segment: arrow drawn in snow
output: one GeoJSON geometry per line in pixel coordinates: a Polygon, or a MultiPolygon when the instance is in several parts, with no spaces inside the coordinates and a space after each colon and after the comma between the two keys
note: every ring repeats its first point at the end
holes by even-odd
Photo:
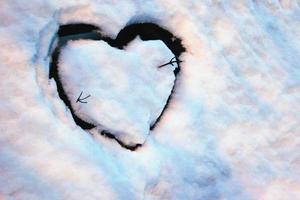
{"type": "Polygon", "coordinates": [[[82,91],[76,101],[76,104],[78,102],[83,103],[87,103],[88,102],[82,100],[85,100],[91,96],[92,95],[85,96],[87,97],[81,98],[81,97],[83,93],[83,91],[82,91]]]}
{"type": "Polygon", "coordinates": [[[169,62],[159,66],[157,67],[160,68],[166,66],[170,64],[173,66],[174,66],[173,63],[177,63],[178,66],[180,62],[181,64],[182,60],[181,62],[178,58],[174,57],[169,61],[169,62]]]}

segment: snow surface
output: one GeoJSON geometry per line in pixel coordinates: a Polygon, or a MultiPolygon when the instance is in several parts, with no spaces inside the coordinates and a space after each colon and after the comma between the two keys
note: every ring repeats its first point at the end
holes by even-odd
{"type": "Polygon", "coordinates": [[[2,0],[0,4],[0,75],[2,80],[0,86],[1,95],[0,110],[0,199],[50,199],[191,199],[210,200],[214,199],[247,200],[283,200],[300,199],[300,69],[299,65],[300,49],[300,0],[245,0],[237,1],[205,0],[201,1],[191,0],[158,0],[130,1],[102,0],[96,1],[82,0],[78,1],[38,0],[23,1],[17,0],[2,0]],[[96,134],[90,135],[75,124],[70,112],[58,96],[54,80],[48,80],[51,48],[55,43],[55,34],[60,24],[78,22],[96,24],[107,36],[114,37],[127,23],[144,22],[156,22],[182,39],[187,51],[182,57],[181,72],[172,102],[161,121],[154,131],[150,133],[144,145],[136,151],[130,151],[123,148],[115,141],[96,134]]]}
{"type": "Polygon", "coordinates": [[[90,123],[97,125],[98,133],[102,130],[108,130],[124,143],[128,145],[143,144],[150,131],[150,127],[160,115],[165,105],[173,87],[175,79],[174,71],[177,67],[176,63],[159,68],[163,64],[168,63],[174,56],[165,44],[161,41],[143,41],[137,38],[128,45],[124,51],[113,47],[103,41],[82,40],[69,42],[62,50],[58,67],[59,75],[65,91],[71,101],[72,106],[77,116],[90,123]],[[83,90],[85,94],[81,98],[91,95],[84,103],[75,102],[79,95],[83,90]]]}

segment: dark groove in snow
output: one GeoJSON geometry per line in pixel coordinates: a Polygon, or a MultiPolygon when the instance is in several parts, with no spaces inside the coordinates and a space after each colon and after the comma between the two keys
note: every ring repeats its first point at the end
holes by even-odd
{"type": "MultiPolygon", "coordinates": [[[[160,120],[168,106],[173,95],[176,86],[177,76],[180,71],[180,66],[179,57],[185,50],[182,44],[180,39],[174,36],[173,34],[157,25],[152,23],[140,23],[138,24],[132,24],[125,27],[120,31],[115,39],[104,37],[100,34],[101,30],[97,27],[93,25],[87,24],[76,24],[60,25],[58,32],[58,44],[52,54],[52,59],[50,64],[49,79],[54,78],[57,85],[57,89],[59,96],[70,110],[76,124],[85,130],[89,130],[96,127],[96,125],[85,121],[80,118],[76,115],[66,94],[63,88],[63,86],[58,73],[58,60],[61,48],[70,40],[88,39],[97,40],[102,40],[107,42],[111,46],[117,48],[122,49],[131,41],[138,35],[143,41],[152,40],[162,40],[165,44],[172,52],[175,55],[178,66],[174,71],[175,79],[171,92],[162,111],[159,116],[154,123],[151,123],[150,130],[153,130],[160,120]]],[[[101,131],[101,136],[102,135],[115,140],[124,148],[133,151],[142,146],[143,144],[127,145],[112,134],[108,131],[104,130],[105,131],[101,131]]]]}
{"type": "Polygon", "coordinates": [[[113,139],[119,143],[122,147],[132,151],[134,151],[138,148],[142,146],[142,144],[140,144],[128,145],[123,142],[117,138],[111,133],[108,131],[104,130],[100,132],[100,134],[108,138],[113,139]]]}
{"type": "Polygon", "coordinates": [[[71,24],[67,25],[61,25],[59,28],[58,33],[57,33],[59,37],[69,36],[72,35],[84,33],[89,33],[94,31],[98,31],[101,30],[97,27],[93,25],[87,24],[71,24]]]}
{"type": "Polygon", "coordinates": [[[83,120],[76,115],[71,105],[71,103],[66,94],[64,90],[58,74],[58,70],[57,65],[58,67],[58,61],[60,46],[57,46],[52,54],[52,60],[50,64],[50,69],[49,78],[54,78],[55,81],[57,85],[57,89],[59,96],[70,110],[76,124],[80,126],[82,129],[89,130],[95,127],[97,127],[96,126],[83,120]]]}

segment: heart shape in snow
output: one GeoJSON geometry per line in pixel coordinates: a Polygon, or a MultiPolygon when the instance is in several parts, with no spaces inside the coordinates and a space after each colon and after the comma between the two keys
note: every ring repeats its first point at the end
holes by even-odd
{"type": "Polygon", "coordinates": [[[61,26],[59,32],[59,43],[52,56],[50,77],[55,79],[60,97],[70,109],[76,123],[84,129],[96,128],[101,133],[117,140],[122,146],[132,150],[144,143],[150,130],[154,128],[164,112],[170,100],[175,84],[176,76],[179,71],[178,60],[179,55],[184,51],[180,40],[167,31],[152,23],[130,25],[121,30],[116,39],[102,37],[98,28],[92,25],[76,24],[61,26]],[[92,96],[86,99],[87,103],[78,103],[78,95],[83,92],[92,96]]]}

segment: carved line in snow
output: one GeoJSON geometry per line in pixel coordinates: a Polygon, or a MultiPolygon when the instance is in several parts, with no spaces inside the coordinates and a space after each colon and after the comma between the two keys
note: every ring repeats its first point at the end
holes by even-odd
{"type": "MultiPolygon", "coordinates": [[[[122,49],[131,41],[138,35],[143,41],[152,40],[159,40],[163,41],[166,46],[170,49],[175,56],[175,59],[178,65],[178,66],[174,71],[175,79],[173,87],[164,107],[162,111],[159,116],[153,124],[151,124],[150,130],[154,129],[166,110],[169,104],[175,89],[177,78],[177,76],[180,71],[180,62],[179,57],[185,50],[181,42],[181,40],[168,31],[153,23],[139,23],[137,24],[132,24],[125,27],[120,31],[115,39],[107,37],[103,37],[99,28],[93,25],[87,24],[69,24],[60,26],[58,32],[58,43],[54,50],[52,54],[52,59],[50,65],[49,79],[53,78],[57,85],[57,89],[59,96],[70,110],[74,120],[76,124],[85,130],[89,130],[96,127],[95,125],[85,121],[76,115],[70,101],[63,88],[62,82],[59,77],[58,68],[58,62],[61,48],[70,40],[88,39],[91,40],[102,40],[106,42],[111,46],[120,49],[122,49]]],[[[127,145],[112,134],[108,131],[105,130],[101,132],[101,136],[102,135],[115,140],[123,147],[129,150],[134,151],[143,144],[127,145]]]]}

